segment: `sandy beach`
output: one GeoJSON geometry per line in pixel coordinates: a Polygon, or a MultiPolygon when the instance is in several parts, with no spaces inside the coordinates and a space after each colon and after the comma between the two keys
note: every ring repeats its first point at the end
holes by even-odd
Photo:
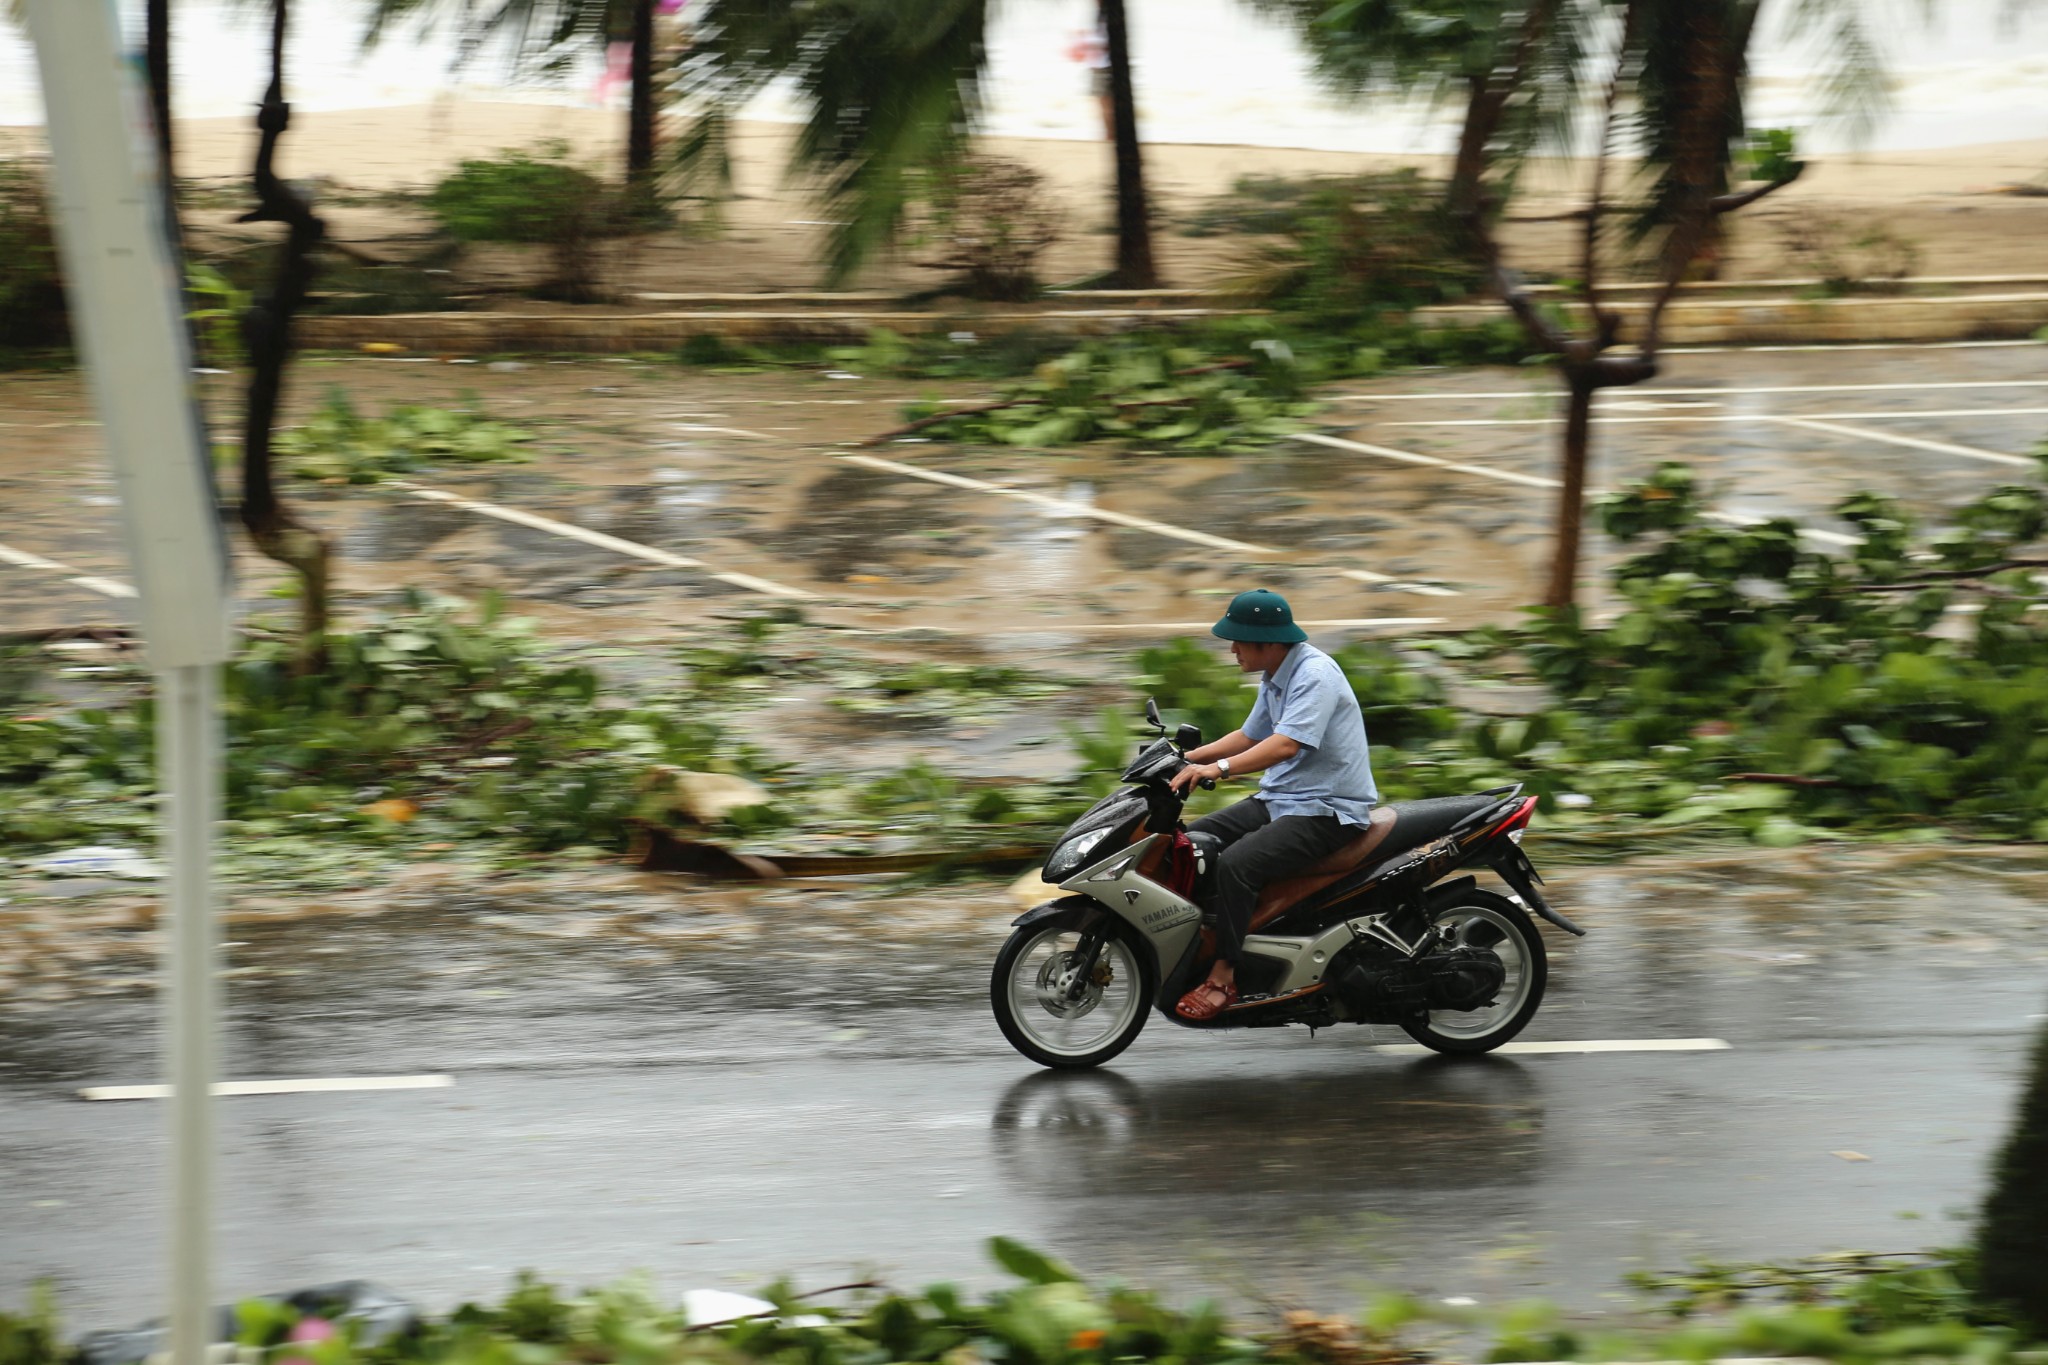
{"type": "MultiPolygon", "coordinates": [[[[1939,276],[2033,274],[2048,271],[2048,199],[2001,191],[2048,172],[2048,139],[1817,158],[1799,183],[1739,216],[1723,264],[1724,279],[1769,279],[1805,273],[1784,249],[1784,225],[1826,215],[1852,233],[1878,223],[1919,251],[1918,274],[1939,276]]],[[[428,186],[468,158],[559,139],[575,159],[604,172],[617,165],[625,120],[611,111],[524,103],[480,103],[445,98],[421,105],[297,114],[283,152],[286,174],[357,192],[428,186]]],[[[783,174],[791,125],[758,122],[740,125],[736,141],[737,197],[723,207],[716,230],[649,236],[626,249],[611,274],[618,291],[784,291],[817,285],[821,206],[783,174]]],[[[1190,238],[1177,230],[1192,211],[1245,175],[1333,175],[1411,165],[1440,174],[1441,157],[1203,144],[1151,143],[1146,148],[1147,172],[1164,228],[1157,247],[1171,284],[1197,287],[1227,277],[1244,262],[1248,244],[1238,236],[1190,238]]],[[[1065,234],[1043,263],[1049,282],[1076,278],[1105,267],[1109,257],[1111,158],[1102,142],[987,137],[988,153],[1023,161],[1042,173],[1053,196],[1072,207],[1065,234]]],[[[222,185],[247,175],[256,135],[248,118],[204,118],[178,122],[181,176],[222,185]]],[[[1536,220],[1572,208],[1587,169],[1578,162],[1546,158],[1530,168],[1515,214],[1536,220]]],[[[1569,268],[1577,231],[1568,221],[1511,224],[1506,239],[1517,262],[1535,270],[1569,268]]],[[[329,211],[335,237],[365,244],[390,243],[424,227],[419,215],[387,208],[336,206],[329,211]]],[[[920,288],[936,282],[910,253],[873,264],[854,284],[873,289],[920,288]]],[[[42,146],[40,128],[0,128],[0,156],[36,155],[42,146]]],[[[227,210],[197,210],[201,232],[227,232],[227,210]]],[[[515,276],[524,264],[508,252],[502,268],[515,276]]]]}

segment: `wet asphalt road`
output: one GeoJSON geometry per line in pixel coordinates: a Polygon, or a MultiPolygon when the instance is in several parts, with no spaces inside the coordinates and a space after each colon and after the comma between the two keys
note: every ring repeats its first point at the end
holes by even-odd
{"type": "MultiPolygon", "coordinates": [[[[1729,1052],[1527,1057],[1460,1063],[1378,1055],[1391,1029],[1197,1035],[1155,1022],[1112,1072],[1041,1074],[1010,1053],[988,1018],[984,975],[1009,915],[986,885],[895,894],[841,887],[726,893],[676,887],[673,906],[625,924],[586,911],[456,894],[432,911],[337,924],[319,919],[238,932],[227,1052],[236,1078],[451,1072],[452,1090],[246,1098],[223,1102],[222,1289],[231,1295],[367,1274],[436,1306],[498,1291],[525,1265],[579,1283],[646,1269],[663,1289],[754,1286],[781,1272],[815,1286],[873,1270],[899,1282],[992,1280],[980,1239],[1004,1231],[1096,1270],[1186,1293],[1268,1294],[1342,1310],[1368,1281],[1493,1302],[1542,1293],[1586,1310],[1612,1309],[1623,1272],[1686,1259],[1913,1247],[1955,1241],[2010,1110],[2020,1051],[2041,1010],[2048,863],[2002,859],[1919,863],[1866,851],[1561,871],[1556,897],[1595,931],[1583,941],[1552,940],[1553,989],[1530,1039],[1725,1037],[1729,1052]]],[[[51,1275],[76,1326],[117,1325],[158,1301],[163,1108],[78,1101],[77,1085],[154,1079],[153,998],[139,991],[0,1018],[0,1303],[51,1275]]]]}

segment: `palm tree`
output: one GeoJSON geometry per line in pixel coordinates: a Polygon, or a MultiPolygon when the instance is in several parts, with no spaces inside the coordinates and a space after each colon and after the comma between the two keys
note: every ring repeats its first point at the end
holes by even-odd
{"type": "Polygon", "coordinates": [[[508,39],[521,69],[545,73],[560,72],[581,53],[621,40],[631,43],[629,108],[625,168],[626,184],[643,205],[651,199],[656,167],[656,105],[653,53],[656,0],[503,0],[480,13],[472,0],[371,0],[369,19],[362,40],[365,50],[375,46],[395,27],[410,23],[429,28],[452,11],[469,50],[495,38],[508,39]]]}
{"type": "MultiPolygon", "coordinates": [[[[769,81],[781,77],[793,81],[808,112],[793,152],[792,171],[818,181],[837,225],[827,245],[827,280],[839,283],[896,234],[924,176],[943,169],[963,155],[980,112],[979,94],[986,67],[989,0],[705,0],[694,25],[700,40],[685,68],[681,94],[695,114],[676,148],[676,162],[686,180],[730,186],[729,127],[738,110],[769,81]]],[[[1102,0],[1108,49],[1117,173],[1117,254],[1115,268],[1104,282],[1134,288],[1154,288],[1158,281],[1137,125],[1125,0],[1102,0]]]]}

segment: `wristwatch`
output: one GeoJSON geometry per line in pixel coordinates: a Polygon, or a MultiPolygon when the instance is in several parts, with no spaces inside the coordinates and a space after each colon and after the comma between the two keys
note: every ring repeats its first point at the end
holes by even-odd
{"type": "Polygon", "coordinates": [[[1228,758],[1220,758],[1216,763],[1219,773],[1219,780],[1227,780],[1230,774],[1230,766],[1228,758]]]}

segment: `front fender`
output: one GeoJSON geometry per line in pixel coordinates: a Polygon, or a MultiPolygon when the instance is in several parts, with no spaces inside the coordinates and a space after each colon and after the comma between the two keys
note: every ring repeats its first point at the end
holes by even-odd
{"type": "Polygon", "coordinates": [[[1072,895],[1033,908],[1012,921],[1012,928],[1024,928],[1071,916],[1076,918],[1085,913],[1099,914],[1116,921],[1128,943],[1150,960],[1157,981],[1163,977],[1166,965],[1160,959],[1159,949],[1149,936],[1136,930],[1129,921],[1101,902],[1084,895],[1072,895]]]}
{"type": "Polygon", "coordinates": [[[1024,927],[1079,910],[1090,909],[1106,912],[1106,908],[1088,896],[1072,895],[1034,907],[1012,921],[1012,927],[1024,927]]]}

